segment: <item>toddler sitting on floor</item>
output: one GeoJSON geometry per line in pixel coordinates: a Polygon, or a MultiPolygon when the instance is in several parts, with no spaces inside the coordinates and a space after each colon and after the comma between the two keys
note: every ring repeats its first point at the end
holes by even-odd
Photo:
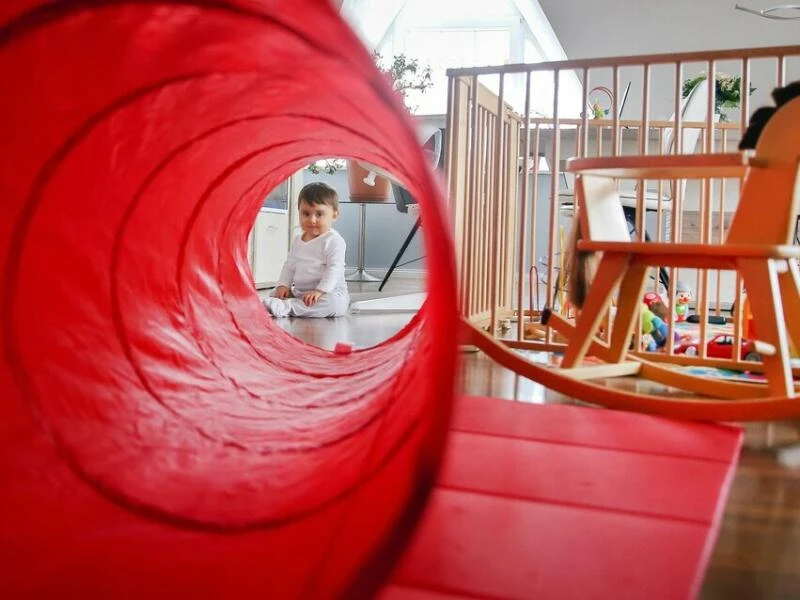
{"type": "Polygon", "coordinates": [[[333,188],[322,182],[314,182],[303,187],[298,196],[298,211],[302,233],[294,239],[289,255],[281,271],[278,284],[272,295],[264,299],[264,305],[273,317],[336,317],[346,315],[349,305],[349,295],[345,279],[345,240],[331,227],[339,214],[338,195],[333,188]]]}

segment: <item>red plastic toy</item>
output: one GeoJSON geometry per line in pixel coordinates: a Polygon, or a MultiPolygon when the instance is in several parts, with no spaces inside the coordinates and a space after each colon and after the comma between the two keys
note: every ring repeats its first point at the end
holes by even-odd
{"type": "MultiPolygon", "coordinates": [[[[718,334],[708,341],[706,348],[706,356],[710,358],[720,358],[733,359],[734,336],[729,334],[718,334]]],[[[739,357],[742,360],[760,361],[761,357],[755,349],[755,344],[750,340],[742,337],[740,346],[739,357]]],[[[684,354],[688,356],[697,356],[699,353],[699,341],[694,340],[681,343],[675,347],[675,354],[684,354]]]]}
{"type": "Polygon", "coordinates": [[[643,296],[643,300],[644,304],[646,304],[648,308],[655,302],[659,302],[663,303],[663,299],[658,293],[652,292],[646,292],[643,296]]]}

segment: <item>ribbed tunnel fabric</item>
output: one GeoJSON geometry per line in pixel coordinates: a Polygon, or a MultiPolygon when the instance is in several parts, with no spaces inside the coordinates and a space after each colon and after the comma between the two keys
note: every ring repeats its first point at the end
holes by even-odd
{"type": "Polygon", "coordinates": [[[165,596],[183,592],[206,596],[285,598],[364,594],[381,582],[413,528],[438,469],[453,393],[457,320],[453,250],[440,186],[428,169],[401,101],[327,0],[64,1],[7,0],[0,5],[0,309],[0,556],[0,590],[62,597],[165,596]],[[428,299],[421,313],[399,334],[376,347],[341,356],[301,343],[275,326],[258,301],[247,260],[247,237],[266,192],[312,160],[323,156],[349,156],[372,162],[396,174],[420,201],[428,256],[428,299]]]}

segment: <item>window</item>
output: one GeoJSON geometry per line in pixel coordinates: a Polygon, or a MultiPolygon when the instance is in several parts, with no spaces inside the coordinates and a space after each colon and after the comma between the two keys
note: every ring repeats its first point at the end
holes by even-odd
{"type": "MultiPolygon", "coordinates": [[[[407,98],[408,106],[418,114],[444,114],[446,110],[447,88],[446,70],[450,68],[495,65],[562,59],[566,57],[545,16],[537,2],[514,0],[408,0],[398,13],[375,48],[384,57],[402,54],[431,66],[434,86],[424,93],[410,92],[407,98]]],[[[531,114],[552,115],[553,73],[541,72],[532,74],[531,114]]],[[[559,105],[560,116],[578,116],[580,109],[580,82],[575,74],[564,72],[560,83],[561,99],[559,105]]],[[[504,76],[504,99],[519,112],[524,111],[525,75],[516,74],[504,76]]],[[[499,76],[480,78],[481,83],[497,93],[499,88],[499,76]]]]}
{"type": "Polygon", "coordinates": [[[418,114],[442,114],[446,112],[447,91],[446,80],[446,69],[455,67],[505,64],[510,62],[511,50],[511,29],[507,28],[485,28],[415,29],[408,32],[405,38],[405,53],[412,57],[422,57],[421,61],[431,67],[434,86],[424,93],[412,91],[408,95],[408,103],[418,114]]]}
{"type": "Polygon", "coordinates": [[[262,208],[288,211],[289,205],[289,181],[286,180],[273,189],[267,196],[264,201],[262,208]]]}

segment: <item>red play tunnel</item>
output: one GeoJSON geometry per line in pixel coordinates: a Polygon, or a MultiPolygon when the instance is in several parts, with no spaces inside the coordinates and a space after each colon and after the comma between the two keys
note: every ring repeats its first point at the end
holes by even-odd
{"type": "Polygon", "coordinates": [[[7,0],[0,7],[0,269],[0,343],[0,589],[15,595],[58,597],[174,596],[181,594],[275,597],[362,595],[381,581],[413,528],[438,468],[452,398],[457,320],[453,252],[441,196],[401,105],[364,50],[326,0],[65,1],[7,0]],[[274,326],[257,299],[247,263],[246,238],[265,193],[314,158],[338,155],[370,161],[395,173],[422,204],[430,283],[427,306],[405,330],[379,347],[342,357],[301,343],[274,326]]]}

